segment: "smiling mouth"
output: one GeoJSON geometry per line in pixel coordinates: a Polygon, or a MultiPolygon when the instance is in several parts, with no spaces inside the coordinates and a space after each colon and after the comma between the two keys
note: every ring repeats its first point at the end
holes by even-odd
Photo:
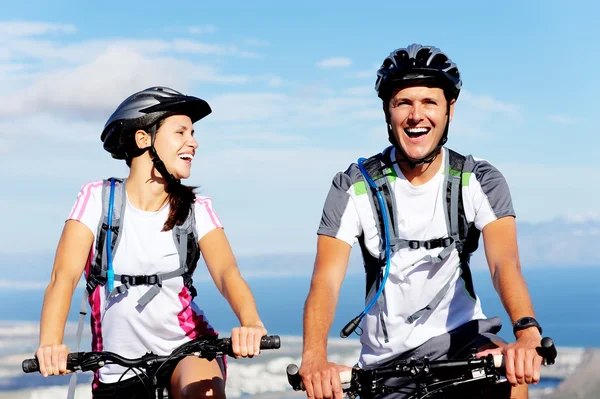
{"type": "Polygon", "coordinates": [[[417,138],[426,135],[430,132],[431,128],[420,127],[418,128],[408,128],[404,129],[405,134],[410,138],[417,138]]]}
{"type": "Polygon", "coordinates": [[[190,154],[181,154],[180,153],[179,158],[187,162],[191,163],[193,158],[194,157],[190,154]]]}

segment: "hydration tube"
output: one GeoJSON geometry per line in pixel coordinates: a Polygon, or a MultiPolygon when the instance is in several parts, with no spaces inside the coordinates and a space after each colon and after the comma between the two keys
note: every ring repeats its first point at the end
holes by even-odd
{"type": "Polygon", "coordinates": [[[112,216],[114,204],[115,179],[111,179],[111,187],[109,203],[108,207],[107,222],[106,246],[107,260],[107,288],[109,293],[113,291],[114,285],[114,271],[112,265],[112,216]]]}
{"type": "Polygon", "coordinates": [[[340,334],[342,338],[348,337],[358,326],[363,318],[369,311],[382,293],[387,280],[390,268],[391,248],[389,234],[388,217],[387,212],[381,192],[364,167],[363,162],[367,160],[364,158],[359,158],[358,163],[359,168],[371,188],[374,189],[382,213],[383,225],[383,231],[385,250],[386,265],[384,275],[380,287],[373,298],[361,313],[347,324],[342,330],[340,334]]]}

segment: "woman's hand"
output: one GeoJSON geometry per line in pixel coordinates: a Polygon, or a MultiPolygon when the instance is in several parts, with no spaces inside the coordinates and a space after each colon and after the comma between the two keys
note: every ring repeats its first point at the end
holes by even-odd
{"type": "Polygon", "coordinates": [[[231,334],[232,350],[236,357],[236,358],[243,357],[252,357],[260,354],[260,350],[261,338],[267,335],[267,331],[264,327],[262,323],[254,323],[256,324],[233,328],[231,334]]]}
{"type": "Polygon", "coordinates": [[[39,368],[40,373],[45,377],[56,375],[64,375],[69,373],[72,371],[67,370],[67,354],[71,352],[67,346],[63,344],[58,345],[40,346],[35,355],[38,360],[39,368]]]}

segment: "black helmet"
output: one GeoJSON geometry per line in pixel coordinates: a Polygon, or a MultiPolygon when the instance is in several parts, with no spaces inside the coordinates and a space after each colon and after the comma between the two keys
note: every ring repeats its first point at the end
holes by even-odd
{"type": "MultiPolygon", "coordinates": [[[[193,124],[213,112],[207,102],[199,98],[185,95],[167,87],[152,87],[133,94],[121,103],[107,121],[101,135],[104,149],[109,152],[117,159],[126,159],[132,155],[131,151],[137,151],[132,145],[133,134],[138,130],[150,129],[160,120],[175,114],[181,114],[189,116],[193,124]]],[[[156,130],[152,129],[149,133],[154,134],[156,130]]]]}
{"type": "Polygon", "coordinates": [[[384,101],[388,101],[391,96],[393,89],[404,86],[410,86],[420,83],[433,84],[443,89],[450,95],[450,99],[458,98],[462,83],[459,71],[455,63],[451,61],[449,57],[436,47],[413,44],[405,48],[400,48],[392,52],[384,61],[377,73],[375,88],[380,98],[384,101]]]}

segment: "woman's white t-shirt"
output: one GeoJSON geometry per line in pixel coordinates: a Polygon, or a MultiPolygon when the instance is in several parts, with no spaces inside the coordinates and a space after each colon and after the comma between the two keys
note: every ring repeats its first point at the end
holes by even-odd
{"type": "MultiPolygon", "coordinates": [[[[128,358],[139,357],[150,351],[160,355],[170,354],[175,348],[198,336],[216,333],[193,299],[181,276],[162,281],[161,292],[142,308],[136,302],[153,286],[147,285],[131,286],[125,293],[112,298],[107,304],[107,287],[98,286],[89,299],[91,310],[92,351],[111,351],[128,358]]],[[[113,256],[113,268],[116,274],[139,275],[149,275],[170,272],[179,269],[179,257],[173,238],[173,231],[161,231],[169,213],[169,202],[156,212],[149,212],[136,209],[128,199],[121,227],[119,245],[113,256]]],[[[102,180],[83,185],[68,218],[79,221],[88,227],[96,238],[99,222],[102,215],[102,180]]],[[[224,227],[212,207],[212,201],[209,197],[196,196],[194,208],[198,240],[213,229],[224,227]]],[[[112,364],[100,368],[97,378],[104,383],[117,382],[126,369],[120,366],[112,364]]],[[[90,251],[86,274],[95,255],[95,242],[90,251]]],[[[134,373],[130,371],[122,379],[133,377],[134,373]]],[[[115,280],[115,287],[121,283],[115,280]]]]}

